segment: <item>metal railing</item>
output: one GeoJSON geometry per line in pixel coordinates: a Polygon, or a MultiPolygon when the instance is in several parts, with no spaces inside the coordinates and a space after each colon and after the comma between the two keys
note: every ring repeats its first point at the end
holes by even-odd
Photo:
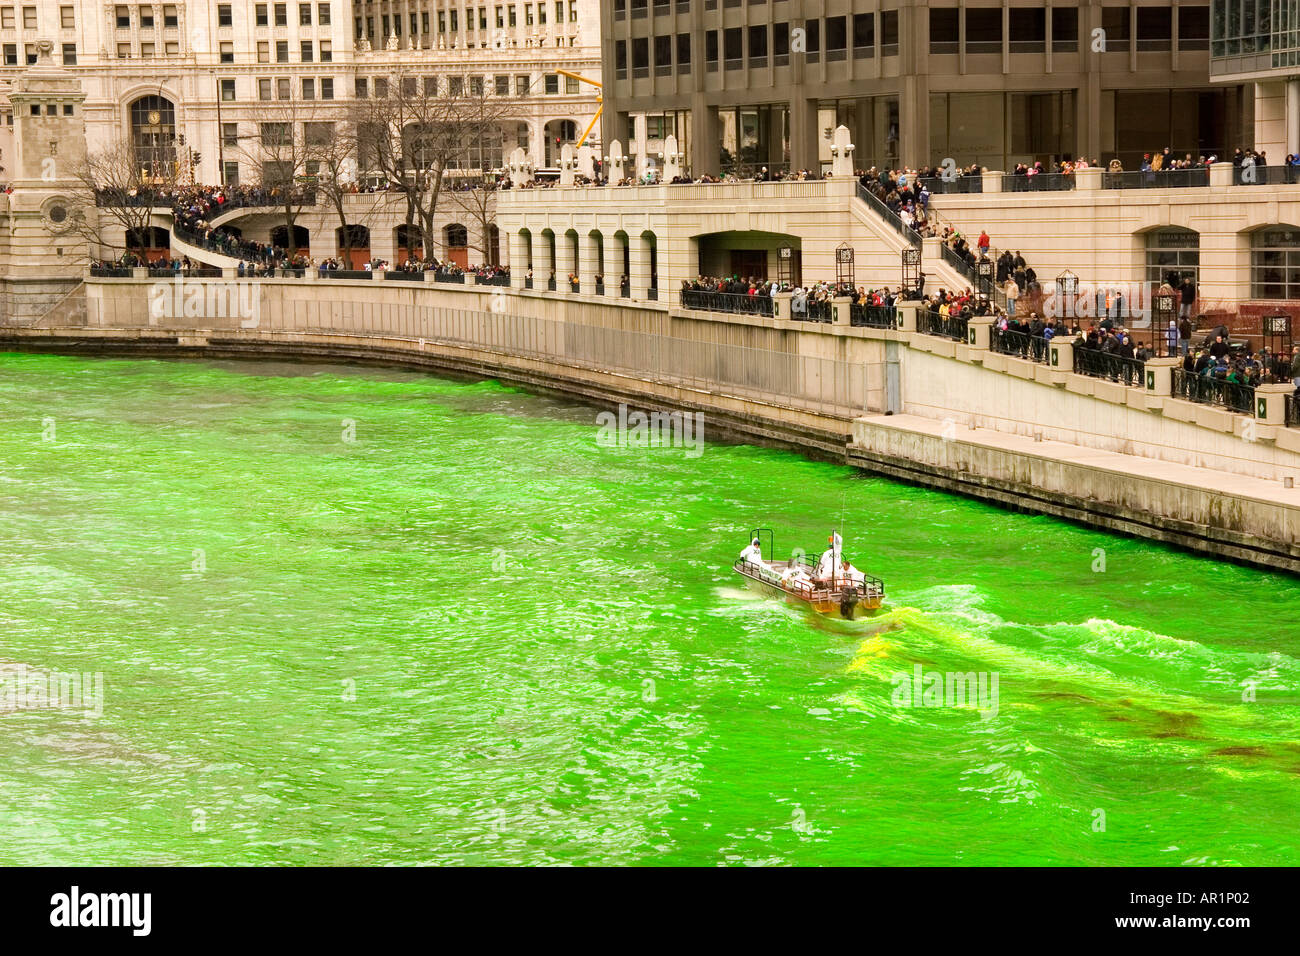
{"type": "Polygon", "coordinates": [[[850,303],[850,326],[884,329],[893,329],[898,327],[898,319],[897,310],[891,306],[880,306],[850,303]]]}
{"type": "Polygon", "coordinates": [[[424,281],[424,271],[389,270],[384,272],[384,281],[424,281]]]}
{"type": "Polygon", "coordinates": [[[455,284],[465,284],[465,277],[464,273],[447,273],[434,271],[434,281],[439,282],[455,284]]]}
{"type": "Polygon", "coordinates": [[[115,267],[91,266],[89,271],[91,276],[96,277],[129,278],[132,276],[132,267],[115,267]]]}
{"type": "Polygon", "coordinates": [[[759,315],[770,317],[774,315],[773,300],[769,295],[754,295],[716,292],[707,290],[698,290],[682,289],[680,295],[681,308],[734,314],[759,315]]]}
{"type": "Polygon", "coordinates": [[[658,290],[657,286],[652,286],[647,288],[647,301],[658,301],[658,290]]]}
{"type": "Polygon", "coordinates": [[[977,283],[977,274],[975,262],[967,260],[947,243],[940,241],[941,256],[951,267],[970,281],[973,288],[977,283]]]}
{"type": "Polygon", "coordinates": [[[831,300],[820,300],[808,299],[805,303],[804,309],[799,312],[795,312],[792,304],[791,319],[830,323],[833,319],[833,306],[831,300]]]}
{"type": "Polygon", "coordinates": [[[1073,351],[1073,369],[1075,373],[1108,380],[1115,383],[1140,387],[1144,385],[1144,362],[1134,358],[1129,358],[1097,350],[1076,346],[1073,351]]]}
{"type": "Polygon", "coordinates": [[[526,276],[523,281],[523,288],[530,290],[533,288],[533,278],[529,276],[526,276]]]}
{"type": "Polygon", "coordinates": [[[1054,173],[1041,173],[1030,176],[1022,174],[1004,174],[1002,178],[1002,192],[1066,191],[1075,189],[1075,178],[1072,174],[1054,173]]]}
{"type": "Polygon", "coordinates": [[[510,283],[510,276],[507,272],[502,274],[486,275],[475,275],[474,280],[474,284],[478,285],[497,286],[509,287],[510,283]]]}
{"type": "Polygon", "coordinates": [[[949,194],[978,194],[983,192],[983,175],[971,175],[959,176],[951,180],[947,180],[940,177],[922,177],[918,180],[932,195],[949,194]]]}
{"type": "Polygon", "coordinates": [[[967,317],[962,316],[945,316],[937,312],[922,309],[917,314],[917,323],[919,332],[963,342],[967,341],[968,323],[967,317]]]}
{"type": "Polygon", "coordinates": [[[1236,167],[1233,171],[1233,185],[1279,185],[1300,183],[1300,167],[1283,165],[1275,166],[1257,166],[1251,167],[1236,167]]]}
{"type": "Polygon", "coordinates": [[[1121,172],[1102,172],[1102,189],[1163,188],[1179,188],[1209,186],[1209,171],[1208,167],[1197,167],[1189,169],[1121,172]]]}
{"type": "Polygon", "coordinates": [[[324,277],[334,279],[356,279],[371,280],[374,272],[366,270],[338,270],[327,270],[320,274],[324,277]]]}
{"type": "Polygon", "coordinates": [[[993,326],[990,330],[990,350],[995,352],[1036,362],[1045,363],[1049,361],[1050,351],[1048,347],[1050,340],[1043,336],[1036,336],[1016,330],[1001,330],[993,326]]]}
{"type": "Polygon", "coordinates": [[[1300,399],[1295,395],[1289,395],[1285,397],[1285,425],[1289,427],[1296,427],[1300,428],[1300,399]]]}
{"type": "Polygon", "coordinates": [[[557,287],[556,281],[555,277],[550,277],[547,281],[546,287],[547,291],[556,291],[557,287]]]}
{"type": "Polygon", "coordinates": [[[918,232],[904,224],[898,214],[890,210],[888,206],[858,180],[857,185],[857,194],[860,199],[889,224],[905,239],[914,246],[919,248],[922,243],[922,237],[918,232]]]}
{"type": "Polygon", "coordinates": [[[605,289],[603,281],[597,280],[595,283],[595,294],[599,296],[605,296],[605,289]]]}
{"type": "Polygon", "coordinates": [[[1174,369],[1173,374],[1173,397],[1197,403],[1221,406],[1249,416],[1254,414],[1255,387],[1181,369],[1174,369]]]}

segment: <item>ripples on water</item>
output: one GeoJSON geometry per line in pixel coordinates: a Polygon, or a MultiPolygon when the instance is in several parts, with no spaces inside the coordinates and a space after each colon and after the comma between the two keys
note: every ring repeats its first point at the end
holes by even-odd
{"type": "Polygon", "coordinates": [[[21,668],[103,673],[102,717],[51,708],[0,713],[0,858],[6,863],[1130,863],[1295,863],[1300,747],[1294,742],[1299,627],[1292,581],[884,481],[768,449],[711,443],[702,456],[599,448],[593,410],[488,384],[335,367],[114,361],[11,355],[0,358],[0,678],[21,668]],[[848,552],[888,582],[889,608],[873,621],[822,621],[744,590],[727,570],[751,526],[775,527],[779,548],[815,547],[844,510],[848,552]],[[998,716],[983,721],[975,708],[895,707],[897,676],[921,671],[998,673],[998,716]],[[1096,547],[1106,548],[1106,573],[1091,572],[1096,547]]]}

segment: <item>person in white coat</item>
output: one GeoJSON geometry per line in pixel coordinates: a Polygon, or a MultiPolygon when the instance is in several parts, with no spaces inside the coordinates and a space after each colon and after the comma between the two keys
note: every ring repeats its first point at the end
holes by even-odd
{"type": "Polygon", "coordinates": [[[763,565],[759,538],[755,538],[748,547],[742,551],[740,557],[743,562],[759,565],[763,565]]]}

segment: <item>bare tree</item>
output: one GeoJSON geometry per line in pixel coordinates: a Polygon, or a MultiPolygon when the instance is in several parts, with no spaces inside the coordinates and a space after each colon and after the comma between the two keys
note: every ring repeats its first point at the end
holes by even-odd
{"type": "Polygon", "coordinates": [[[172,191],[176,185],[176,165],[172,163],[153,164],[152,172],[139,157],[132,143],[124,137],[118,137],[103,149],[89,154],[72,172],[77,184],[77,201],[72,212],[72,231],[92,245],[103,259],[104,250],[120,250],[133,252],[143,264],[147,258],[147,238],[153,223],[153,210],[157,205],[170,206],[172,191]],[[122,227],[124,238],[122,245],[112,240],[112,226],[122,227]]]}
{"type": "Polygon", "coordinates": [[[495,222],[497,187],[495,179],[489,182],[485,176],[483,181],[461,184],[467,188],[460,188],[449,190],[453,205],[475,224],[476,229],[467,233],[467,246],[481,254],[480,264],[494,266],[498,264],[499,250],[492,240],[492,228],[495,222]]]}
{"type": "Polygon", "coordinates": [[[450,77],[442,89],[434,78],[402,71],[377,81],[373,95],[362,103],[363,116],[359,120],[362,162],[406,200],[408,233],[417,224],[426,254],[435,247],[437,215],[450,174],[482,175],[499,167],[503,121],[518,110],[515,99],[490,93],[484,77],[450,77]]]}
{"type": "Polygon", "coordinates": [[[334,124],[329,142],[321,146],[316,186],[319,199],[333,208],[339,223],[339,248],[346,266],[350,268],[353,243],[353,227],[366,224],[387,197],[385,193],[364,193],[359,190],[358,155],[360,145],[357,114],[351,112],[334,124]]]}
{"type": "Polygon", "coordinates": [[[332,118],[322,113],[313,103],[287,99],[260,111],[257,135],[241,139],[241,151],[258,172],[257,181],[274,199],[286,231],[285,247],[291,259],[298,251],[295,235],[297,220],[304,207],[315,203],[316,190],[309,185],[312,179],[319,176],[325,162],[335,155],[333,143],[336,125],[332,118]]]}

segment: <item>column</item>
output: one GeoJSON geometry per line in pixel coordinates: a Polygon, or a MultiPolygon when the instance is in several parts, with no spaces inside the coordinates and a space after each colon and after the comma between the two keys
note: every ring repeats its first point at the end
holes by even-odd
{"type": "Polygon", "coordinates": [[[541,234],[540,263],[535,250],[534,263],[534,288],[549,289],[549,281],[552,277],[552,261],[557,262],[554,268],[557,290],[564,276],[559,275],[558,260],[558,253],[556,247],[556,238],[553,232],[544,232],[541,234]]]}
{"type": "Polygon", "coordinates": [[[715,106],[709,105],[704,93],[696,93],[692,95],[690,118],[691,124],[692,161],[691,176],[698,179],[702,175],[717,175],[719,171],[719,137],[717,111],[715,106]]]}
{"type": "Polygon", "coordinates": [[[556,273],[557,291],[572,292],[572,287],[568,281],[569,275],[576,273],[577,265],[574,252],[574,239],[566,233],[555,236],[554,240],[556,244],[556,273]]]}
{"type": "Polygon", "coordinates": [[[595,276],[599,269],[599,243],[589,230],[580,234],[578,271],[581,287],[581,291],[585,294],[596,294],[595,276]]]}
{"type": "Polygon", "coordinates": [[[525,276],[528,267],[527,256],[527,247],[523,236],[516,230],[511,230],[508,234],[508,251],[511,287],[517,289],[523,289],[525,276]]]}
{"type": "Polygon", "coordinates": [[[650,283],[650,251],[648,241],[639,234],[629,236],[630,295],[633,300],[644,301],[648,300],[648,291],[650,283]]]}
{"type": "MultiPolygon", "coordinates": [[[[790,130],[791,168],[795,170],[808,169],[820,174],[820,148],[817,101],[799,97],[790,101],[790,130]]],[[[717,153],[716,137],[713,153],[717,153]]]]}
{"type": "Polygon", "coordinates": [[[1300,153],[1300,80],[1291,79],[1286,82],[1286,131],[1285,136],[1287,152],[1293,154],[1300,153]]]}

